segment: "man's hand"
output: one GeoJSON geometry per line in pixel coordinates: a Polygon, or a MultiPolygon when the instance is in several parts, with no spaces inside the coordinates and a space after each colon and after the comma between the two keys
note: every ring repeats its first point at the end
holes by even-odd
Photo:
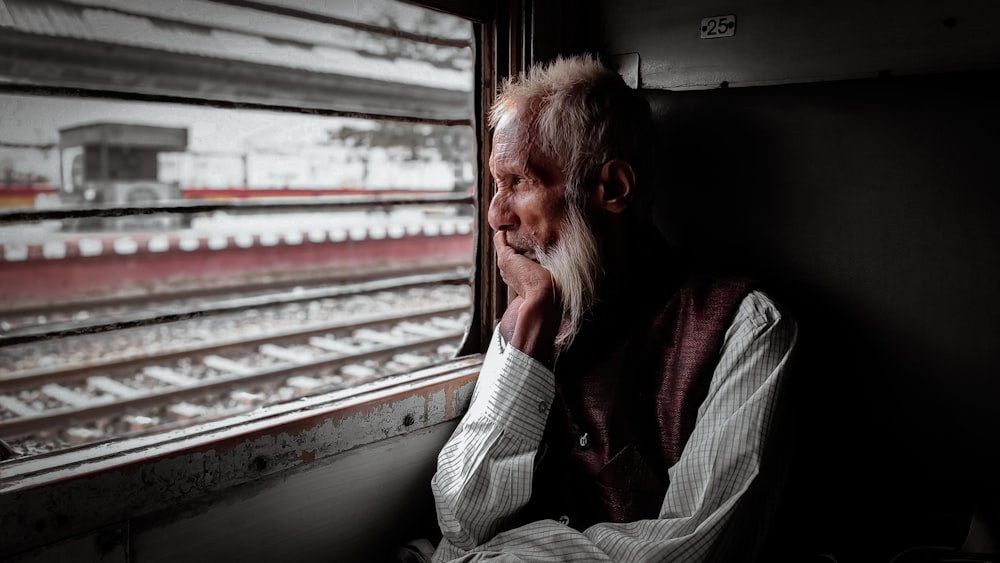
{"type": "Polygon", "coordinates": [[[511,345],[547,365],[552,365],[555,347],[554,343],[562,318],[562,313],[555,283],[549,271],[514,248],[507,244],[505,231],[497,231],[493,237],[497,253],[497,263],[504,281],[518,296],[509,306],[501,321],[500,330],[511,345]]]}

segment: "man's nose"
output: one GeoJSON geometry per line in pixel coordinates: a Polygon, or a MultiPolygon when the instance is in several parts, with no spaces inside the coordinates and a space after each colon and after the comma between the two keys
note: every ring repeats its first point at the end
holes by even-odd
{"type": "Polygon", "coordinates": [[[517,218],[516,214],[512,212],[505,197],[501,194],[496,194],[491,201],[488,212],[488,221],[491,227],[497,231],[507,231],[513,229],[517,224],[517,218]]]}

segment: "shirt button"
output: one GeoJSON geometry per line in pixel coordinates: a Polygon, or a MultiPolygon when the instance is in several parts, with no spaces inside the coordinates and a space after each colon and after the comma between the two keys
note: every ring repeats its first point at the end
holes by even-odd
{"type": "Polygon", "coordinates": [[[544,401],[540,401],[538,404],[538,410],[540,414],[545,414],[550,406],[544,401]]]}
{"type": "Polygon", "coordinates": [[[563,515],[558,518],[558,522],[561,524],[568,526],[570,521],[569,517],[567,515],[563,515]]]}
{"type": "Polygon", "coordinates": [[[589,447],[589,438],[588,433],[585,432],[579,436],[578,441],[580,448],[585,449],[589,447]]]}

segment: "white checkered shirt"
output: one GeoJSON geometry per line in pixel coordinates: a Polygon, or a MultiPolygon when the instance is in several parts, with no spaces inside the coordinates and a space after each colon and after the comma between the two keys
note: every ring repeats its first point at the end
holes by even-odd
{"type": "Polygon", "coordinates": [[[755,291],[743,299],[727,332],[708,393],[698,411],[696,425],[677,463],[669,471],[670,482],[658,518],[627,523],[601,523],[580,531],[553,520],[543,520],[511,528],[518,512],[530,499],[536,458],[555,391],[555,376],[547,367],[506,343],[497,330],[484,360],[470,408],[439,455],[437,471],[432,481],[440,527],[444,537],[435,553],[434,561],[658,562],[705,561],[724,553],[727,525],[734,524],[738,507],[742,525],[759,526],[776,494],[759,481],[763,447],[770,436],[780,386],[797,338],[797,323],[763,292],[755,291]],[[749,495],[752,485],[764,492],[749,495]]]}

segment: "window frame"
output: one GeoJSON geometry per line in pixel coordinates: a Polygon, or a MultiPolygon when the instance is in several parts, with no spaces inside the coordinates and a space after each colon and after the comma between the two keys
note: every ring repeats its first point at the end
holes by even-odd
{"type": "MultiPolygon", "coordinates": [[[[485,117],[500,81],[526,67],[525,23],[529,18],[528,4],[519,0],[485,0],[473,3],[444,0],[404,1],[462,16],[474,23],[474,128],[477,146],[478,174],[474,197],[473,319],[456,358],[446,363],[337,392],[262,409],[243,415],[150,437],[77,448],[0,463],[0,543],[12,553],[27,552],[154,513],[175,513],[182,507],[210,500],[251,482],[332,464],[340,455],[396,437],[402,439],[409,433],[444,428],[447,434],[465,411],[494,327],[510,297],[495,264],[489,226],[485,219],[494,187],[487,165],[492,141],[485,117]],[[214,456],[225,472],[205,479],[204,456],[214,456]],[[94,497],[100,497],[101,505],[94,509],[94,497]]],[[[0,93],[59,93],[61,88],[43,89],[0,84],[0,93]]],[[[116,98],[179,101],[165,97],[127,94],[116,98]]],[[[257,2],[228,1],[222,3],[268,6],[257,2]]],[[[70,210],[74,213],[105,213],[99,210],[70,210]]],[[[81,93],[105,98],[109,92],[81,93]]]]}

